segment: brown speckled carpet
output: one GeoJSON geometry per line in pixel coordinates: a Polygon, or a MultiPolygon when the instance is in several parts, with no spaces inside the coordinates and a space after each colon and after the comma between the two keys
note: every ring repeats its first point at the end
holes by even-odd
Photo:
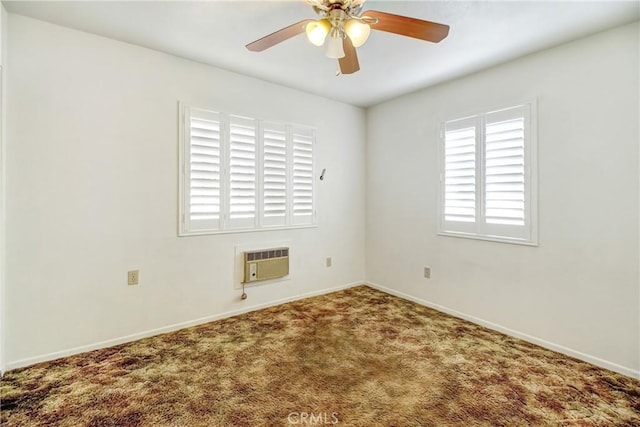
{"type": "Polygon", "coordinates": [[[363,286],[299,301],[179,331],[8,372],[2,379],[2,424],[9,426],[244,426],[315,425],[376,426],[640,426],[640,382],[363,286]]]}

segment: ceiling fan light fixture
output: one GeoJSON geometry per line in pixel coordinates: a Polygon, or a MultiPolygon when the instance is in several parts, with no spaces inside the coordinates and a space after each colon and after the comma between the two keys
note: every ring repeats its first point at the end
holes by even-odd
{"type": "Polygon", "coordinates": [[[315,46],[322,46],[331,28],[330,22],[326,19],[322,19],[314,21],[308,23],[305,28],[308,40],[315,46]]]}
{"type": "Polygon", "coordinates": [[[345,54],[343,46],[343,40],[338,31],[333,31],[327,43],[326,56],[333,59],[339,59],[345,57],[345,54]]]}
{"type": "Polygon", "coordinates": [[[325,55],[332,59],[338,59],[340,74],[352,74],[360,70],[356,48],[365,45],[372,29],[434,43],[442,41],[449,34],[449,26],[419,19],[372,10],[363,11],[363,5],[366,0],[306,0],[320,17],[313,19],[305,19],[282,28],[272,33],[258,39],[246,45],[247,49],[254,52],[261,52],[305,32],[310,43],[317,46],[326,45],[325,55]]]}
{"type": "Polygon", "coordinates": [[[351,40],[353,46],[357,48],[362,46],[367,40],[370,34],[371,29],[369,25],[365,23],[359,21],[355,19],[349,19],[344,25],[344,29],[346,33],[351,40]]]}

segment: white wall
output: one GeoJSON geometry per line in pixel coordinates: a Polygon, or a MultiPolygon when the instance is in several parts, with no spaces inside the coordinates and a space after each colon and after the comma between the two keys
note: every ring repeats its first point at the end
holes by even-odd
{"type": "Polygon", "coordinates": [[[7,19],[7,14],[4,5],[0,4],[0,374],[5,371],[4,342],[5,337],[4,330],[4,318],[5,312],[3,305],[5,300],[4,295],[5,283],[5,225],[5,197],[4,176],[5,170],[4,161],[5,139],[6,89],[7,47],[7,34],[8,30],[7,19]]]}
{"type": "Polygon", "coordinates": [[[639,63],[638,24],[632,24],[545,51],[469,76],[372,107],[367,115],[367,280],[418,300],[488,322],[522,336],[631,375],[639,375],[639,162],[639,63]],[[438,165],[437,161],[438,125],[444,118],[533,98],[538,99],[539,173],[539,248],[437,236],[438,165]],[[424,265],[432,266],[432,280],[422,278],[424,265]]]}
{"type": "Polygon", "coordinates": [[[16,15],[9,15],[10,60],[7,156],[7,222],[6,359],[9,368],[66,353],[71,350],[168,326],[364,281],[365,112],[361,109],[139,47],[60,27],[16,15]],[[268,119],[312,125],[318,127],[317,167],[327,169],[327,178],[318,184],[319,228],[177,238],[178,154],[177,101],[268,119]],[[251,288],[244,303],[234,285],[234,245],[291,240],[291,280],[251,288]],[[126,286],[127,269],[140,269],[140,286],[126,286]],[[325,268],[326,256],[333,256],[333,267],[325,268]]]}

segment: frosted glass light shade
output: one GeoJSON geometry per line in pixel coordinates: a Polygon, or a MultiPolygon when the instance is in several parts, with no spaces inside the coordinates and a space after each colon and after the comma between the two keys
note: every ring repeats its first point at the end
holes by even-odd
{"type": "Polygon", "coordinates": [[[344,25],[344,29],[347,34],[351,40],[354,47],[359,47],[363,45],[367,40],[369,36],[370,32],[370,27],[368,24],[360,22],[354,19],[349,19],[344,25]]]}
{"type": "Polygon", "coordinates": [[[326,57],[335,59],[344,58],[345,54],[343,47],[343,39],[338,35],[329,38],[327,44],[326,57]]]}
{"type": "Polygon", "coordinates": [[[320,20],[314,21],[307,24],[305,30],[309,41],[316,46],[322,46],[330,30],[331,26],[330,22],[326,19],[322,19],[320,20]]]}

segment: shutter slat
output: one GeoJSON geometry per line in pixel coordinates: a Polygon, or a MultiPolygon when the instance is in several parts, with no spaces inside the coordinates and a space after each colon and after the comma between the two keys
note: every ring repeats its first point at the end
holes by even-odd
{"type": "Polygon", "coordinates": [[[476,130],[474,126],[460,129],[449,129],[445,130],[444,153],[444,217],[446,221],[469,222],[475,222],[476,197],[475,193],[476,185],[476,130]]]}
{"type": "Polygon", "coordinates": [[[189,142],[189,216],[191,221],[219,219],[220,210],[220,142],[220,119],[218,113],[206,112],[211,118],[207,119],[196,117],[199,113],[193,110],[190,117],[189,142]]]}
{"type": "Polygon", "coordinates": [[[231,115],[229,129],[229,218],[233,220],[254,218],[256,209],[256,137],[255,124],[253,120],[231,115]]]}
{"type": "Polygon", "coordinates": [[[292,196],[294,217],[307,215],[311,216],[314,210],[313,201],[313,147],[314,135],[305,133],[306,131],[293,129],[293,169],[292,173],[293,189],[292,196]]]}
{"type": "Polygon", "coordinates": [[[265,123],[263,127],[264,148],[263,179],[263,206],[264,216],[269,218],[280,217],[283,222],[287,212],[287,135],[285,126],[271,123],[265,123]]]}
{"type": "Polygon", "coordinates": [[[488,122],[485,129],[486,137],[486,155],[485,174],[486,180],[485,199],[485,215],[487,223],[502,225],[524,225],[525,213],[524,136],[524,118],[518,118],[510,120],[492,123],[488,122]]]}

